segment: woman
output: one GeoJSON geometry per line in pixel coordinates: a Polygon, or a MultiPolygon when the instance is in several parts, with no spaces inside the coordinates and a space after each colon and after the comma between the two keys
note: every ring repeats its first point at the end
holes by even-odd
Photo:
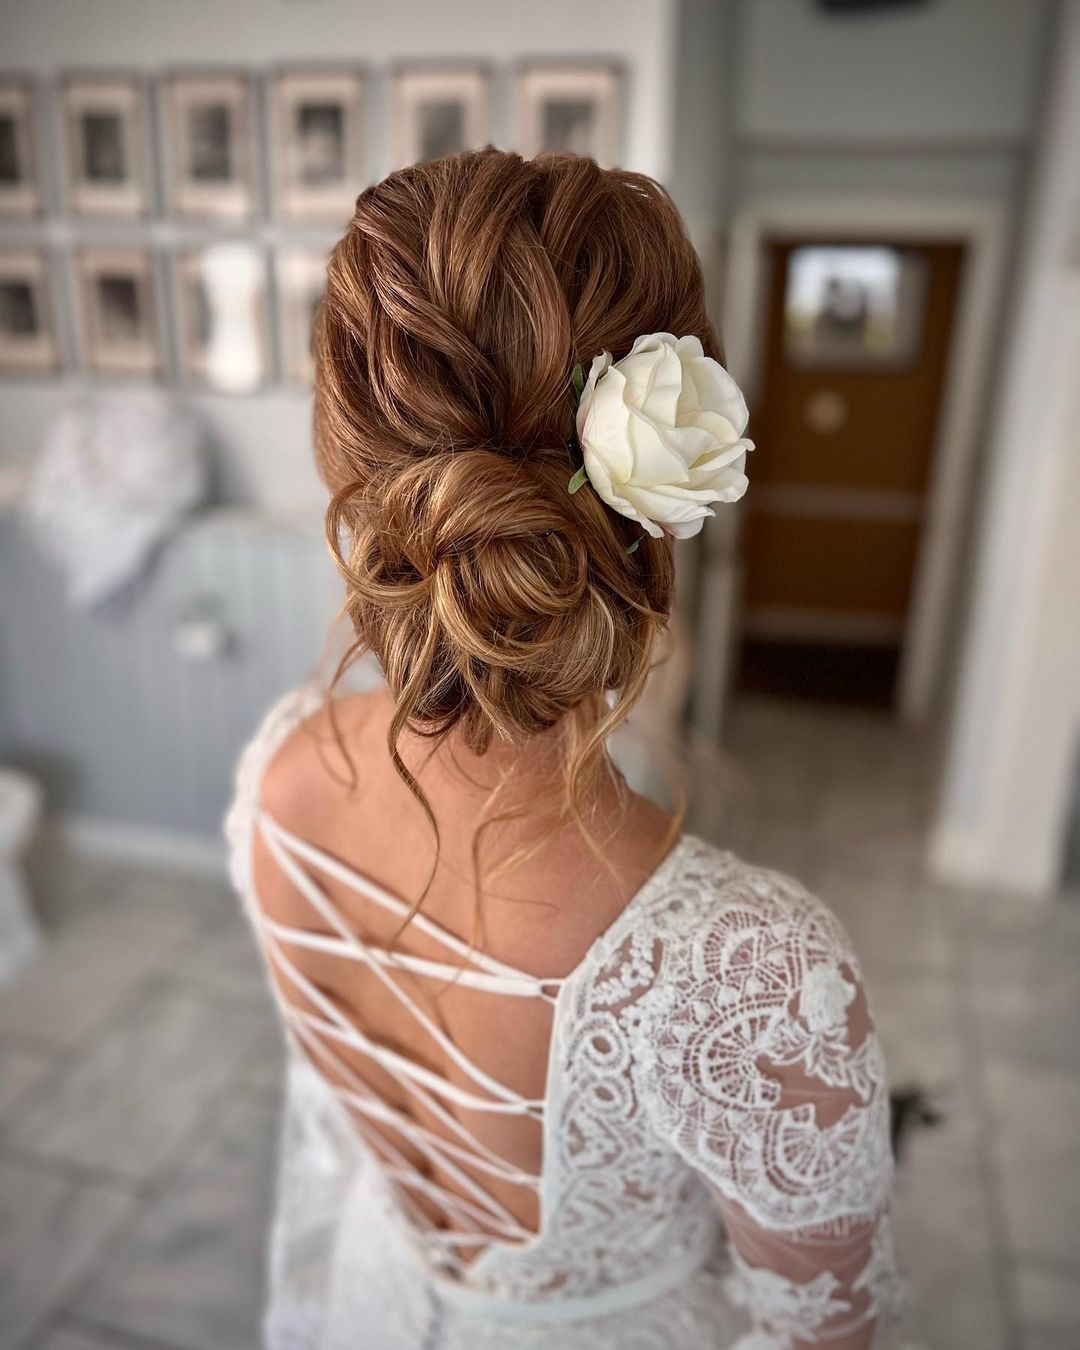
{"type": "Polygon", "coordinates": [[[516,1347],[863,1347],[882,1332],[895,1285],[886,1213],[890,1175],[886,1083],[854,956],[835,918],[797,884],[680,832],[679,821],[628,789],[606,756],[606,739],[640,694],[672,607],[672,542],[743,491],[745,404],[716,357],[698,262],[671,201],[654,181],[567,155],[522,159],[492,149],[405,169],[364,192],[331,261],[316,336],[316,445],[321,471],[333,494],[327,524],[360,654],[378,658],[387,687],[357,696],[304,688],[275,707],[244,758],[230,824],[235,877],[258,936],[288,1033],[290,1069],[265,1343],[324,1350],[516,1347]]]}

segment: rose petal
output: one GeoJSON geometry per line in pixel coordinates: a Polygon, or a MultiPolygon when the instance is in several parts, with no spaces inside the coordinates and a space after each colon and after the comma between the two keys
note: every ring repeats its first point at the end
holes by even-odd
{"type": "Polygon", "coordinates": [[[682,389],[683,369],[673,348],[665,347],[654,358],[645,393],[645,398],[636,405],[640,410],[645,411],[654,423],[670,427],[675,427],[682,389]]]}
{"type": "Polygon", "coordinates": [[[753,442],[741,439],[726,445],[717,447],[713,453],[694,462],[690,467],[691,483],[695,482],[702,476],[722,470],[740,460],[745,460],[746,453],[754,449],[753,442]]]}
{"type": "Polygon", "coordinates": [[[587,448],[601,457],[613,481],[622,481],[630,476],[634,467],[634,456],[627,434],[628,411],[622,401],[623,376],[617,367],[611,366],[598,383],[579,434],[579,440],[583,450],[587,448]]]}
{"type": "Polygon", "coordinates": [[[611,365],[611,354],[605,350],[593,358],[588,376],[579,401],[575,421],[577,434],[580,439],[595,393],[596,386],[599,379],[611,365]]]}
{"type": "Polygon", "coordinates": [[[633,454],[633,468],[625,480],[646,485],[654,483],[686,482],[689,478],[688,465],[679,452],[679,446],[671,444],[671,432],[655,426],[651,420],[635,410],[629,410],[627,435],[633,454]]]}
{"type": "Polygon", "coordinates": [[[675,343],[675,350],[684,364],[692,364],[693,358],[702,358],[704,354],[703,345],[697,336],[691,334],[678,338],[675,343]]]}
{"type": "Polygon", "coordinates": [[[744,398],[736,383],[720,363],[707,356],[687,362],[696,389],[700,407],[725,416],[732,424],[737,435],[741,435],[747,425],[748,413],[744,398]]]}
{"type": "Polygon", "coordinates": [[[707,518],[715,516],[715,512],[710,509],[705,509],[700,516],[692,520],[681,522],[674,522],[667,527],[667,531],[673,538],[684,539],[696,536],[701,530],[707,518]]]}
{"type": "Polygon", "coordinates": [[[586,451],[583,457],[586,473],[593,488],[607,506],[621,514],[637,519],[638,515],[637,510],[629,499],[616,490],[601,460],[596,456],[586,451]]]}

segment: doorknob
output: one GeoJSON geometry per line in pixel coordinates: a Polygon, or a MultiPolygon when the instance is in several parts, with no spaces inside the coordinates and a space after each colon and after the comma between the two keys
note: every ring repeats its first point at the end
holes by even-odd
{"type": "Polygon", "coordinates": [[[836,391],[828,389],[821,389],[812,394],[804,406],[803,414],[806,424],[816,433],[826,435],[838,431],[846,422],[848,415],[848,406],[846,400],[836,391]]]}

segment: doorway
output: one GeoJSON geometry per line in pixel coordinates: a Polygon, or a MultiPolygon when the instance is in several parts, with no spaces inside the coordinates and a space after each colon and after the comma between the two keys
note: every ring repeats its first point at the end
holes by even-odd
{"type": "Polygon", "coordinates": [[[761,362],[753,414],[754,456],[741,540],[743,599],[737,682],[744,689],[786,696],[892,708],[896,702],[933,479],[935,450],[967,249],[963,239],[815,236],[765,238],[761,362]]]}

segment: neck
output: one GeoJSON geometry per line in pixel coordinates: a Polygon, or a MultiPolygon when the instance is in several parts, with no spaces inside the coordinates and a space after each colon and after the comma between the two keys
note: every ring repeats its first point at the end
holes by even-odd
{"type": "MultiPolygon", "coordinates": [[[[515,738],[495,737],[482,755],[469,746],[459,728],[455,728],[439,741],[406,727],[398,738],[398,750],[402,760],[425,793],[453,793],[459,801],[473,801],[479,809],[497,790],[500,809],[534,808],[539,811],[562,808],[560,789],[569,755],[569,742],[574,735],[581,737],[586,728],[573,725],[569,716],[545,731],[515,738]]],[[[591,791],[590,809],[606,815],[625,807],[627,792],[622,777],[606,757],[604,762],[609,771],[598,775],[591,791]]],[[[387,727],[392,713],[392,704],[386,715],[387,727]]]]}

